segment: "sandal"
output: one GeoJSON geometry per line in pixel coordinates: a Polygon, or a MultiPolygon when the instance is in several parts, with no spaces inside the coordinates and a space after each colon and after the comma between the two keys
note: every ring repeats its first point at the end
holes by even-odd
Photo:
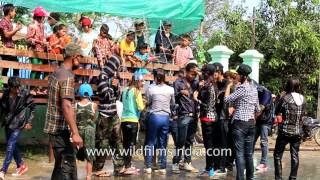
{"type": "Polygon", "coordinates": [[[134,175],[138,174],[138,173],[140,170],[133,167],[132,167],[125,169],[126,170],[122,173],[125,175],[134,175]]]}
{"type": "Polygon", "coordinates": [[[106,171],[99,171],[95,173],[95,176],[100,177],[111,177],[111,173],[106,171]]]}

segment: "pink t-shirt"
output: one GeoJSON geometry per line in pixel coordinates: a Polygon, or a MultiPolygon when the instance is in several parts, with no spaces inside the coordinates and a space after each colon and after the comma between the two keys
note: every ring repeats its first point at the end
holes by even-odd
{"type": "Polygon", "coordinates": [[[175,47],[174,54],[175,64],[182,66],[185,66],[189,61],[189,60],[194,58],[193,55],[191,48],[189,46],[185,47],[182,47],[179,45],[175,47]]]}

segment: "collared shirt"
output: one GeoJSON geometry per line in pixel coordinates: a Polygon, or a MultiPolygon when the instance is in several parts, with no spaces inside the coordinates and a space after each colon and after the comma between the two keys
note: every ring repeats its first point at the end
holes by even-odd
{"type": "Polygon", "coordinates": [[[198,84],[199,84],[197,80],[194,80],[190,85],[185,78],[182,79],[180,79],[176,80],[174,84],[175,96],[176,103],[177,103],[179,107],[177,111],[178,114],[180,115],[192,113],[195,113],[196,111],[195,101],[193,99],[193,94],[198,88],[198,84]],[[189,96],[186,96],[181,93],[182,90],[188,90],[189,92],[189,96]]]}
{"type": "Polygon", "coordinates": [[[62,131],[64,130],[68,130],[68,126],[63,115],[62,102],[63,99],[68,99],[72,101],[73,106],[74,108],[74,101],[75,97],[74,92],[74,75],[71,70],[67,70],[63,65],[49,76],[48,97],[48,101],[45,126],[44,128],[44,132],[50,134],[58,134],[62,131]]]}
{"type": "Polygon", "coordinates": [[[112,45],[108,38],[103,38],[99,35],[97,39],[95,41],[94,48],[97,58],[99,61],[108,59],[108,55],[110,57],[112,54],[112,45]]]}
{"type": "Polygon", "coordinates": [[[31,24],[28,27],[27,33],[27,37],[26,38],[28,42],[28,46],[29,50],[37,51],[42,52],[44,52],[46,48],[42,43],[36,42],[35,41],[47,42],[46,41],[46,40],[44,32],[44,25],[41,23],[36,22],[38,21],[33,20],[31,24]]]}
{"type": "Polygon", "coordinates": [[[234,92],[230,95],[225,97],[224,100],[225,103],[231,103],[235,105],[236,112],[232,120],[236,120],[247,121],[255,119],[255,113],[259,112],[260,110],[259,104],[258,93],[257,89],[253,84],[249,83],[245,83],[238,86],[236,88],[235,92],[234,92]]]}
{"type": "Polygon", "coordinates": [[[13,31],[13,27],[12,22],[6,19],[7,18],[2,18],[4,19],[1,19],[0,23],[0,27],[1,39],[3,43],[6,48],[14,48],[14,43],[12,37],[6,37],[5,38],[4,31],[9,32],[13,31]]]}
{"type": "Polygon", "coordinates": [[[191,48],[189,46],[185,47],[182,47],[179,45],[175,47],[174,52],[175,64],[182,66],[185,66],[189,61],[189,60],[194,58],[193,55],[191,48]]]}

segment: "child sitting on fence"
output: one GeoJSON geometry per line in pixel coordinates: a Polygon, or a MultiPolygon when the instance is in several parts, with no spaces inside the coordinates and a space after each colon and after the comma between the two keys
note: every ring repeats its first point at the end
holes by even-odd
{"type": "Polygon", "coordinates": [[[49,53],[58,54],[62,54],[66,45],[68,45],[72,40],[70,36],[66,34],[67,30],[67,29],[66,25],[62,24],[58,24],[60,25],[56,25],[53,29],[53,34],[52,34],[48,37],[48,41],[51,47],[49,53]]]}
{"type": "Polygon", "coordinates": [[[145,63],[144,67],[140,68],[137,68],[135,72],[136,73],[141,74],[143,75],[151,73],[145,68],[150,62],[149,49],[148,44],[144,43],[139,46],[141,47],[138,47],[138,51],[135,54],[135,56],[139,58],[140,60],[141,58],[141,61],[145,62],[145,63]]]}
{"type": "MultiPolygon", "coordinates": [[[[27,37],[26,37],[28,44],[28,49],[34,51],[40,52],[44,52],[48,47],[48,44],[45,37],[44,30],[44,18],[48,16],[48,12],[44,9],[41,7],[37,7],[33,10],[33,14],[34,14],[32,23],[28,26],[27,37]]],[[[40,79],[41,72],[31,72],[31,78],[34,79],[40,79]]],[[[44,64],[43,60],[36,58],[32,58],[31,60],[32,64],[44,64]]]]}
{"type": "Polygon", "coordinates": [[[103,24],[100,29],[100,33],[97,38],[94,42],[94,51],[98,61],[100,68],[103,68],[106,62],[112,55],[112,44],[110,40],[109,39],[109,29],[108,25],[104,24],[103,24]]]}
{"type": "Polygon", "coordinates": [[[97,104],[96,104],[90,100],[91,96],[93,95],[93,91],[90,85],[88,84],[82,84],[79,89],[79,92],[81,100],[76,105],[76,114],[77,124],[81,138],[83,139],[84,144],[83,148],[79,149],[77,156],[78,159],[83,161],[86,160],[87,164],[86,168],[87,172],[86,180],[90,180],[92,175],[93,162],[95,159],[94,153],[90,154],[91,150],[93,153],[95,146],[95,138],[96,124],[97,114],[98,116],[97,109],[98,109],[97,104]]]}
{"type": "Polygon", "coordinates": [[[122,59],[122,65],[125,65],[125,62],[129,61],[133,67],[134,66],[135,66],[137,62],[141,61],[140,59],[135,56],[134,57],[135,48],[136,50],[134,43],[135,37],[135,33],[133,31],[129,31],[126,36],[126,38],[121,41],[120,46],[120,55],[122,59]]]}
{"type": "Polygon", "coordinates": [[[173,56],[173,60],[175,64],[179,65],[181,67],[185,67],[189,60],[194,58],[193,55],[191,48],[189,46],[191,41],[191,37],[188,35],[184,35],[181,37],[181,41],[180,45],[176,46],[174,50],[173,56]]]}

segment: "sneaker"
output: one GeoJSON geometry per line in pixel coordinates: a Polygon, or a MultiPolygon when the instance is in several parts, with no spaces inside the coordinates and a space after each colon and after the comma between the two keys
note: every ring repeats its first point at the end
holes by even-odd
{"type": "Polygon", "coordinates": [[[0,171],[0,180],[5,180],[5,173],[2,171],[0,171]]]}
{"type": "Polygon", "coordinates": [[[268,169],[267,165],[263,164],[261,164],[255,168],[257,169],[255,170],[258,170],[263,171],[268,169]]]}
{"type": "Polygon", "coordinates": [[[166,169],[159,169],[154,171],[156,173],[162,174],[160,175],[165,175],[166,173],[166,169]]]}
{"type": "Polygon", "coordinates": [[[172,167],[172,172],[176,174],[179,174],[180,173],[179,164],[173,164],[172,167]]]}
{"type": "Polygon", "coordinates": [[[199,171],[199,170],[195,168],[190,164],[192,163],[185,163],[184,166],[184,170],[185,170],[192,173],[198,173],[199,171]]]}
{"type": "Polygon", "coordinates": [[[150,168],[145,168],[144,171],[146,174],[151,174],[152,173],[152,169],[150,168]]]}
{"type": "Polygon", "coordinates": [[[16,169],[16,173],[13,173],[12,176],[20,176],[27,172],[28,170],[28,168],[26,164],[24,162],[20,167],[16,169]]]}
{"type": "Polygon", "coordinates": [[[227,173],[225,169],[225,171],[218,169],[220,170],[216,170],[215,173],[216,175],[221,176],[228,174],[227,173]]]}

